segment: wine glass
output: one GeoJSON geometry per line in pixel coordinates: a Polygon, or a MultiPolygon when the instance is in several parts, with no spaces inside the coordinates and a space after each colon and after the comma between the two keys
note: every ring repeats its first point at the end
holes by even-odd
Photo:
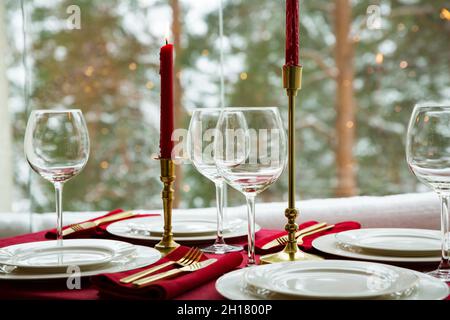
{"type": "Polygon", "coordinates": [[[255,201],[256,195],[264,191],[279,178],[286,164],[286,154],[287,148],[286,135],[277,107],[244,107],[242,108],[227,108],[222,111],[217,127],[220,133],[215,141],[215,162],[219,172],[227,183],[246,197],[248,218],[248,266],[256,264],[255,257],[255,201]]]}
{"type": "Polygon", "coordinates": [[[217,224],[217,236],[214,244],[202,249],[204,252],[216,254],[224,254],[230,252],[239,251],[243,249],[241,246],[234,246],[226,244],[223,236],[224,224],[224,215],[223,211],[224,203],[224,183],[223,179],[217,170],[214,159],[214,142],[217,130],[216,127],[221,111],[219,108],[203,108],[194,110],[191,119],[188,132],[187,146],[189,157],[194,167],[204,176],[215,184],[216,194],[217,224]]]}
{"type": "Polygon", "coordinates": [[[26,157],[31,168],[45,179],[53,183],[56,192],[57,236],[58,243],[62,244],[62,193],[64,183],[79,173],[87,163],[89,155],[89,137],[85,121],[80,110],[34,110],[29,117],[25,134],[24,147],[26,157]]]}
{"type": "Polygon", "coordinates": [[[450,283],[449,242],[450,186],[450,105],[420,104],[415,106],[410,120],[407,134],[406,153],[407,161],[411,170],[421,182],[430,187],[438,194],[441,202],[441,220],[442,242],[442,259],[438,269],[429,273],[429,274],[450,283]]]}

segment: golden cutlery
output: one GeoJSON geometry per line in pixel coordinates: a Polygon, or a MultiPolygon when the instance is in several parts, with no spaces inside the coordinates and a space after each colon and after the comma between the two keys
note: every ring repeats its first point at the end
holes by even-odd
{"type": "MultiPolygon", "coordinates": [[[[310,235],[323,231],[328,230],[334,227],[336,225],[327,225],[323,227],[303,234],[297,238],[297,243],[298,245],[302,245],[303,243],[303,238],[310,235]]],[[[283,244],[284,246],[288,242],[287,238],[283,244]]]]}
{"type": "MultiPolygon", "coordinates": [[[[288,236],[284,234],[284,236],[279,237],[267,243],[263,246],[262,247],[263,250],[271,249],[271,248],[286,244],[288,240],[288,236]]],[[[297,238],[302,235],[309,232],[323,227],[327,225],[326,223],[318,223],[303,229],[296,232],[295,237],[297,238]]]]}
{"type": "Polygon", "coordinates": [[[204,268],[209,266],[217,261],[217,259],[210,259],[203,261],[194,263],[184,267],[178,269],[174,269],[160,274],[144,278],[133,282],[133,285],[140,288],[145,287],[149,285],[153,282],[167,278],[183,272],[193,272],[204,268]]]}
{"type": "Polygon", "coordinates": [[[176,264],[185,267],[199,261],[202,255],[202,253],[198,248],[194,247],[189,250],[183,257],[176,261],[169,261],[134,274],[120,279],[120,282],[127,284],[135,281],[148,275],[164,268],[171,265],[176,264]]]}
{"type": "Polygon", "coordinates": [[[135,214],[127,210],[127,212],[123,212],[106,217],[97,219],[93,221],[89,221],[75,224],[71,225],[67,228],[63,230],[63,236],[66,236],[75,232],[80,231],[87,229],[96,227],[104,223],[111,222],[122,219],[126,218],[131,217],[135,214]]]}

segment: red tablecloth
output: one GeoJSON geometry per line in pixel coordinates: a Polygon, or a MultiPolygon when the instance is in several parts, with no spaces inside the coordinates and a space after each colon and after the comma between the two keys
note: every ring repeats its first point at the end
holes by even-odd
{"type": "MultiPolygon", "coordinates": [[[[60,299],[64,300],[71,299],[94,300],[98,299],[97,290],[92,287],[87,278],[81,282],[81,289],[77,289],[71,290],[67,289],[66,280],[12,281],[0,281],[0,299],[60,299]]],[[[176,298],[178,300],[220,300],[224,298],[215,290],[215,281],[211,281],[191,291],[181,295],[176,298]]],[[[36,233],[28,234],[10,238],[0,239],[0,247],[15,244],[34,241],[42,241],[46,240],[44,236],[46,231],[36,233]]],[[[263,230],[256,234],[257,240],[279,232],[279,230],[263,230]]],[[[433,266],[407,266],[417,270],[426,270],[433,269],[433,266]]],[[[246,238],[240,238],[231,243],[235,244],[246,244],[246,238]]],[[[241,253],[246,257],[246,252],[241,253]]],[[[244,260],[243,265],[247,262],[244,260]]]]}

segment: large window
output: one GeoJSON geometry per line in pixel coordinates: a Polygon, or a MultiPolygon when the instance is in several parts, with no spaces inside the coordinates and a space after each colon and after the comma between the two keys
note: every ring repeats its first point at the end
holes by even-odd
{"type": "MultiPolygon", "coordinates": [[[[152,160],[158,152],[159,102],[159,50],[168,31],[176,46],[176,120],[179,127],[188,127],[190,109],[198,107],[217,107],[220,103],[219,54],[219,0],[2,0],[0,35],[5,39],[6,81],[0,81],[0,125],[12,129],[3,134],[1,157],[8,159],[0,163],[0,190],[15,211],[53,211],[53,193],[51,185],[30,171],[23,154],[23,136],[30,109],[79,107],[86,116],[92,145],[89,163],[81,175],[66,184],[65,210],[106,210],[116,208],[160,208],[159,162],[152,160]],[[9,165],[13,168],[13,176],[8,179],[9,165]]],[[[450,100],[449,58],[450,14],[447,1],[403,0],[351,1],[348,9],[343,1],[314,0],[301,2],[301,60],[304,66],[303,83],[297,115],[297,169],[298,192],[302,198],[362,195],[375,195],[419,191],[420,186],[409,172],[404,157],[404,139],[410,114],[415,102],[450,100]]],[[[284,0],[223,0],[224,16],[225,104],[236,106],[279,106],[285,118],[287,101],[281,85],[281,67],[284,61],[284,0]]],[[[214,188],[189,165],[179,166],[177,184],[177,206],[182,207],[200,207],[214,205],[214,188]]],[[[285,174],[283,179],[261,195],[261,201],[284,201],[287,197],[287,182],[285,174]]],[[[229,204],[242,204],[244,198],[230,190],[229,204]]]]}

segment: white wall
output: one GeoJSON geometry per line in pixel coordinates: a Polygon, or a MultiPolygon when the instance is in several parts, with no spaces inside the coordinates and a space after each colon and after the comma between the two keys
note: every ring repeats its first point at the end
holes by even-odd
{"type": "Polygon", "coordinates": [[[6,76],[6,60],[7,50],[6,29],[5,14],[4,1],[0,1],[0,212],[10,212],[12,207],[13,168],[12,165],[12,148],[11,133],[10,120],[8,108],[8,84],[6,76]]]}

